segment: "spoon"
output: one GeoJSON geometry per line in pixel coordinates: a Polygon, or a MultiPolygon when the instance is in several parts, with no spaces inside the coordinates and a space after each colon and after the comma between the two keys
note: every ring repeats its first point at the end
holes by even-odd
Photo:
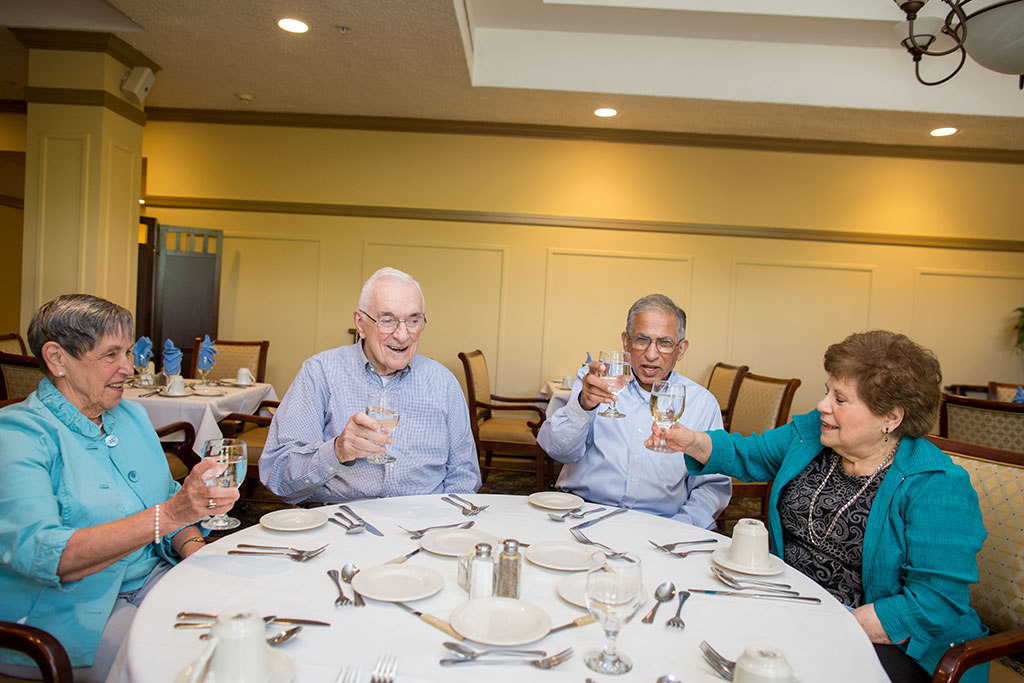
{"type": "Polygon", "coordinates": [[[649,613],[642,619],[642,623],[650,624],[654,621],[656,613],[662,603],[672,601],[675,597],[677,592],[673,582],[665,582],[657,586],[654,595],[656,602],[649,613]]]}
{"type": "Polygon", "coordinates": [[[279,633],[269,637],[266,640],[269,645],[274,646],[284,643],[296,636],[302,629],[303,626],[295,626],[282,631],[279,633]]]}
{"type": "MultiPolygon", "coordinates": [[[[347,563],[342,567],[341,574],[342,580],[351,586],[352,578],[360,571],[357,565],[353,563],[347,563]]],[[[353,588],[355,606],[360,607],[365,606],[365,602],[360,594],[353,588]]]]}
{"type": "Polygon", "coordinates": [[[659,677],[656,681],[656,683],[681,683],[679,679],[675,676],[671,674],[667,674],[659,677]]]}
{"type": "Polygon", "coordinates": [[[546,651],[538,650],[496,650],[494,649],[479,651],[474,650],[467,646],[457,642],[447,641],[444,646],[465,659],[474,659],[481,656],[492,654],[503,654],[517,656],[531,656],[544,657],[547,655],[546,651]]]}

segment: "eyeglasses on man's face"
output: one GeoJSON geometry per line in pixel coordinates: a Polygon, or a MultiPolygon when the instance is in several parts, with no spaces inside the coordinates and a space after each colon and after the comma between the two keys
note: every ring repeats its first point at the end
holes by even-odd
{"type": "Polygon", "coordinates": [[[377,319],[370,315],[365,311],[361,309],[359,311],[373,322],[381,333],[388,334],[395,332],[398,328],[400,324],[405,324],[407,331],[412,334],[419,333],[425,326],[427,320],[425,315],[415,314],[406,318],[397,318],[391,315],[386,314],[377,319]]]}
{"type": "Polygon", "coordinates": [[[662,338],[655,341],[645,335],[641,334],[629,338],[632,349],[638,352],[643,352],[647,350],[653,342],[659,353],[666,354],[670,354],[680,343],[668,338],[662,338]]]}

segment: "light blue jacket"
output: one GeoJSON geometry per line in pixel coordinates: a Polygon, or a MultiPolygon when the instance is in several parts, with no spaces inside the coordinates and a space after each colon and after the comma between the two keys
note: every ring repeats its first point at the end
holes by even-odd
{"type": "MultiPolygon", "coordinates": [[[[140,405],[124,401],[102,415],[103,433],[44,378],[35,392],[22,402],[0,410],[0,597],[0,619],[44,628],[61,642],[75,667],[91,665],[99,639],[119,592],[139,588],[160,559],[175,563],[170,546],[171,528],[159,547],[150,544],[94,574],[73,582],[61,583],[56,572],[67,541],[75,530],[121,519],[166,500],[181,487],[172,478],[152,425],[140,405]]],[[[17,664],[31,664],[31,660],[8,650],[0,650],[0,659],[17,664]]]]}
{"type": "MultiPolygon", "coordinates": [[[[948,647],[988,633],[969,603],[969,585],[978,581],[976,556],[986,536],[977,497],[966,472],[926,439],[904,438],[900,441],[898,452],[875,496],[867,521],[863,545],[862,578],[866,603],[873,603],[880,622],[893,643],[909,638],[903,648],[931,674],[948,647]]],[[[719,471],[745,481],[775,480],[770,495],[770,535],[773,554],[783,557],[782,530],[778,506],[781,488],[809,465],[821,450],[819,412],[796,416],[783,427],[746,437],[721,431],[711,432],[712,454],[706,466],[687,456],[687,465],[696,475],[719,471]]],[[[987,665],[972,668],[962,679],[966,683],[981,683],[987,680],[987,665]]]]}

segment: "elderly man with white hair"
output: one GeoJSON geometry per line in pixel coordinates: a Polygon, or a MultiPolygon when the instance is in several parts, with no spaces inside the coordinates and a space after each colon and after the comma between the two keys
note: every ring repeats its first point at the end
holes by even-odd
{"type": "Polygon", "coordinates": [[[287,502],[326,501],[449,492],[475,492],[482,483],[464,395],[454,375],[441,364],[415,353],[426,322],[424,297],[420,286],[410,275],[392,268],[382,268],[369,277],[363,286],[354,319],[360,340],[355,344],[324,351],[305,361],[274,416],[260,462],[261,482],[287,502]],[[401,404],[399,427],[392,433],[366,413],[369,391],[385,389],[399,395],[401,404]],[[386,452],[396,458],[388,464],[375,464],[367,457],[386,452]]]}

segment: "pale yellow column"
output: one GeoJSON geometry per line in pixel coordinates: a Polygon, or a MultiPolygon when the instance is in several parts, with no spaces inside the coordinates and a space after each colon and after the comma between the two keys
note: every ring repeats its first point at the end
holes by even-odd
{"type": "Polygon", "coordinates": [[[142,134],[146,116],[141,106],[130,102],[121,92],[122,77],[135,66],[158,67],[114,36],[73,32],[15,30],[17,37],[29,47],[29,86],[25,89],[28,103],[21,307],[21,329],[27,329],[28,321],[39,305],[62,293],[83,292],[101,296],[135,310],[142,134]]]}

